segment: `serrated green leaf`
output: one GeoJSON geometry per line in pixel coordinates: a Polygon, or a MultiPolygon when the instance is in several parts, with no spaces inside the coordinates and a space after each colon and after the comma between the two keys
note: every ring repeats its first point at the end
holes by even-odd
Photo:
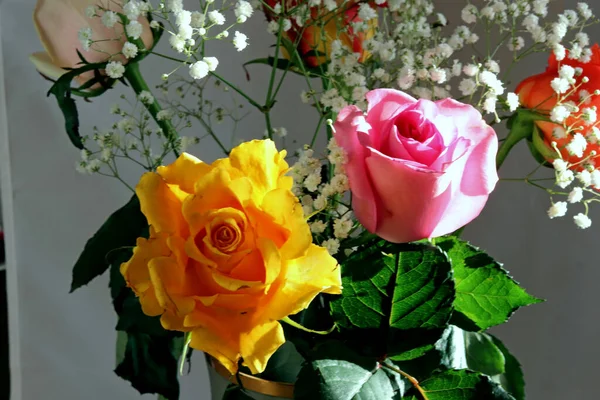
{"type": "MultiPolygon", "coordinates": [[[[455,237],[447,237],[436,240],[436,245],[448,253],[451,260],[454,273],[456,296],[454,303],[455,310],[461,313],[475,323],[478,328],[482,330],[504,323],[520,307],[538,303],[542,301],[530,295],[514,281],[510,275],[500,265],[484,252],[455,237]]],[[[468,330],[473,328],[456,322],[462,328],[468,330]]]]}
{"type": "Polygon", "coordinates": [[[315,359],[304,364],[299,374],[295,386],[294,398],[298,400],[392,400],[402,395],[395,373],[387,373],[380,368],[374,359],[360,356],[353,351],[338,342],[330,342],[315,351],[315,359]]]}
{"type": "Polygon", "coordinates": [[[354,254],[344,263],[342,277],[343,293],[332,300],[331,305],[338,324],[345,328],[377,329],[388,327],[399,329],[432,328],[444,327],[450,316],[453,297],[453,284],[450,271],[450,265],[445,255],[436,248],[421,244],[413,244],[401,246],[392,246],[378,245],[354,254]]]}
{"type": "Polygon", "coordinates": [[[95,234],[87,242],[73,269],[71,288],[71,292],[87,284],[96,277],[101,275],[109,268],[110,262],[108,258],[110,252],[116,249],[134,246],[138,237],[143,235],[144,231],[147,230],[147,222],[145,216],[142,214],[137,196],[134,195],[127,204],[115,212],[109,217],[95,234]]]}
{"type": "Polygon", "coordinates": [[[454,291],[449,262],[445,254],[438,249],[427,244],[414,244],[392,245],[383,241],[354,253],[342,263],[342,284],[344,288],[342,295],[332,298],[331,303],[332,314],[338,326],[361,347],[364,353],[379,356],[387,355],[395,360],[406,360],[418,357],[433,348],[433,344],[438,340],[451,314],[454,291]]]}
{"type": "MultiPolygon", "coordinates": [[[[436,374],[420,383],[420,385],[429,400],[514,400],[514,398],[507,393],[488,377],[476,372],[465,370],[448,370],[436,374]]],[[[413,399],[419,399],[416,389],[412,388],[410,392],[413,396],[413,399]]]]}

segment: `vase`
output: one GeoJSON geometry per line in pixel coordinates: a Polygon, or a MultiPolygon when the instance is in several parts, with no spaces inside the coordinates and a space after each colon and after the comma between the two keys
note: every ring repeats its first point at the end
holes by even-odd
{"type": "Polygon", "coordinates": [[[264,400],[293,399],[294,384],[267,380],[240,372],[233,376],[219,361],[207,355],[207,360],[211,390],[211,398],[214,400],[221,400],[228,386],[232,383],[240,385],[245,389],[244,393],[256,400],[264,400]]]}

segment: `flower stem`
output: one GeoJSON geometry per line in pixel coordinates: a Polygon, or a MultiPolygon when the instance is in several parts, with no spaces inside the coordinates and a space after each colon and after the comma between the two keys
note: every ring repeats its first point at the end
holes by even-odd
{"type": "MultiPolygon", "coordinates": [[[[144,103],[147,110],[162,130],[176,157],[180,156],[179,155],[176,142],[178,138],[178,134],[172,124],[169,120],[158,120],[158,114],[162,109],[156,98],[152,103],[148,104],[144,103]]],[[[151,92],[150,88],[142,76],[137,62],[127,64],[124,76],[127,81],[131,86],[137,96],[143,91],[151,92]]]]}
{"type": "Polygon", "coordinates": [[[418,391],[422,398],[422,400],[429,400],[425,392],[418,382],[418,380],[407,373],[399,369],[384,362],[380,362],[380,365],[390,370],[399,374],[405,378],[410,381],[410,382],[413,386],[418,391]]]}

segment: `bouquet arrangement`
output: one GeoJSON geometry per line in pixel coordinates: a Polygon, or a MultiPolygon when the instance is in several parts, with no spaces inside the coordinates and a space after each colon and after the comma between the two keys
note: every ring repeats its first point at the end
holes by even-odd
{"type": "Polygon", "coordinates": [[[460,238],[463,227],[479,215],[498,181],[498,170],[515,144],[524,141],[539,164],[521,180],[549,193],[548,217],[559,218],[575,207],[573,222],[581,229],[590,228],[589,206],[598,200],[600,173],[595,164],[600,136],[596,105],[600,100],[600,47],[591,44],[584,28],[598,21],[584,2],[555,16],[548,13],[548,0],[484,0],[462,5],[459,24],[452,26],[431,0],[203,0],[186,5],[182,0],[39,0],[33,17],[46,51],[30,57],[41,74],[53,83],[49,91],[64,114],[67,136],[82,155],[75,165],[80,172],[115,177],[134,192],[126,204],[112,214],[89,241],[73,267],[72,291],[108,271],[118,330],[117,374],[142,393],[156,393],[167,399],[179,398],[178,375],[188,374],[191,351],[204,351],[212,368],[230,381],[222,399],[258,398],[262,395],[301,399],[525,399],[524,380],[518,361],[487,329],[505,322],[518,308],[542,301],[524,291],[502,266],[482,250],[460,238]],[[220,73],[221,52],[253,48],[243,26],[249,18],[262,18],[274,41],[270,53],[244,63],[245,70],[268,76],[263,98],[257,100],[220,73]],[[303,144],[290,140],[285,127],[273,127],[272,114],[291,111],[279,99],[286,78],[299,75],[306,86],[299,96],[316,114],[316,126],[301,126],[303,144]],[[129,86],[132,95],[113,107],[115,125],[81,133],[76,107],[104,95],[117,85],[129,86]],[[536,51],[550,54],[547,69],[508,91],[510,70],[536,51]],[[264,129],[251,140],[229,145],[246,109],[264,116],[264,129]],[[158,57],[173,63],[156,88],[146,83],[139,66],[158,57]],[[224,154],[202,161],[184,150],[212,138],[224,154]],[[118,171],[129,163],[145,169],[137,183],[125,181],[118,171]],[[216,89],[231,94],[230,102],[211,99],[216,89]],[[499,140],[495,128],[506,121],[507,136],[499,140]],[[161,38],[169,43],[165,54],[156,47],[161,38]],[[217,125],[225,120],[232,129],[225,133],[217,125]],[[551,180],[540,176],[544,170],[554,172],[551,180]]]}

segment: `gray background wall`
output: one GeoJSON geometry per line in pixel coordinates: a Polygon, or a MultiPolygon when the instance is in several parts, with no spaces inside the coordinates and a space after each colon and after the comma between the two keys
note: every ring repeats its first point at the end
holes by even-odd
{"type": "MultiPolygon", "coordinates": [[[[0,33],[3,63],[1,68],[6,99],[7,117],[3,118],[0,98],[0,171],[3,176],[4,221],[8,236],[9,288],[13,400],[56,399],[126,399],[139,397],[128,384],[114,375],[115,316],[110,302],[106,276],[96,280],[89,286],[69,295],[70,269],[84,243],[110,213],[126,201],[128,193],[116,180],[78,175],[73,168],[79,154],[69,144],[63,130],[62,117],[53,99],[44,96],[50,86],[40,78],[27,59],[29,53],[42,49],[30,20],[35,0],[0,0],[0,33]]],[[[529,398],[535,400],[589,398],[594,396],[600,358],[597,284],[600,274],[595,258],[600,228],[600,213],[594,211],[594,225],[586,231],[577,230],[570,220],[550,221],[546,216],[549,199],[545,193],[521,183],[501,182],[479,219],[468,227],[465,236],[501,261],[532,294],[548,299],[546,303],[519,311],[509,323],[494,330],[521,361],[525,371],[529,398]]],[[[263,98],[267,71],[259,67],[252,69],[252,81],[246,82],[240,61],[265,55],[273,41],[264,31],[263,18],[257,14],[244,29],[252,41],[248,51],[239,54],[232,52],[221,55],[220,73],[229,77],[259,98],[263,98]]],[[[314,120],[310,107],[301,107],[298,96],[302,81],[293,78],[284,90],[292,94],[276,109],[274,126],[287,126],[291,135],[308,136],[314,125],[305,121],[314,120]]],[[[106,126],[113,122],[107,111],[123,88],[81,107],[82,131],[89,131],[93,125],[106,126]]],[[[209,399],[207,374],[201,357],[196,356],[191,376],[182,377],[183,399],[209,399]]],[[[526,150],[521,148],[511,155],[501,173],[502,177],[522,177],[535,166],[526,150]]],[[[513,77],[515,82],[544,68],[546,55],[539,55],[522,64],[513,77]]],[[[255,114],[244,120],[242,137],[258,137],[264,130],[263,121],[255,114]]],[[[216,147],[208,140],[191,151],[208,161],[221,156],[216,147]]],[[[143,68],[147,77],[155,81],[168,65],[156,60],[143,68]]],[[[452,14],[463,1],[437,1],[452,14]]],[[[140,170],[125,170],[125,178],[134,183],[140,170]]],[[[590,29],[592,39],[600,34],[600,28],[590,29]]],[[[230,128],[222,126],[223,134],[230,128]]]]}

